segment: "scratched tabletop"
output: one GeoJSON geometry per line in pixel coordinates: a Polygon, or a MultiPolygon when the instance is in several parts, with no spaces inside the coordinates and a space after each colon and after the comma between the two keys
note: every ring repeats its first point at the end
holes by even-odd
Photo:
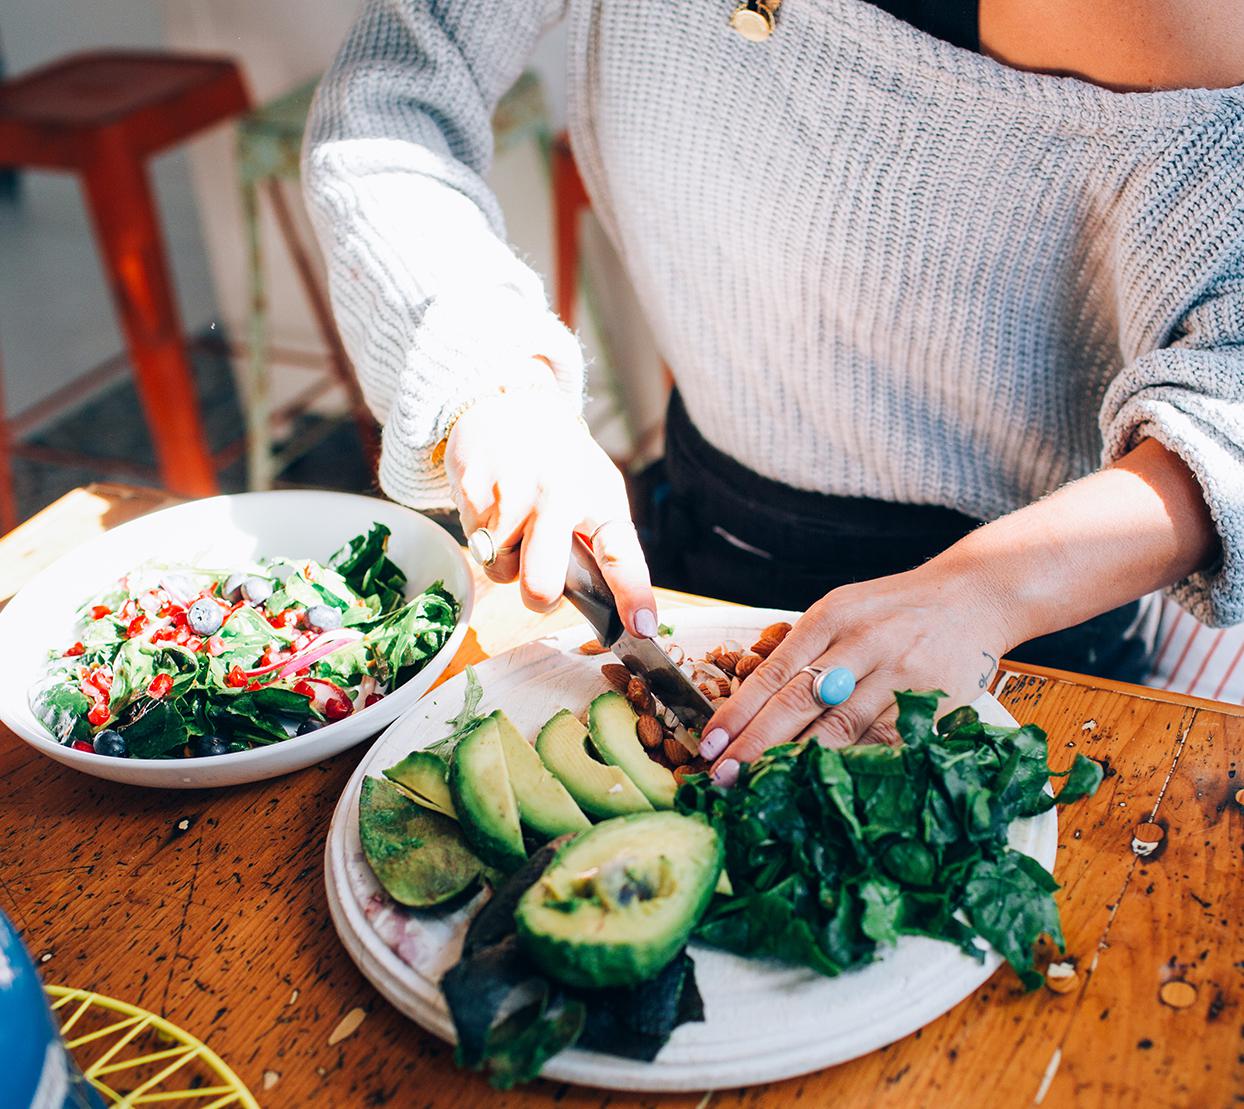
{"type": "MultiPolygon", "coordinates": [[[[161,1013],[208,1043],[232,1066],[264,1106],[519,1105],[823,1106],[1222,1106],[1244,1103],[1244,795],[1237,769],[1244,747],[1244,710],[1069,674],[1006,666],[995,691],[1015,717],[1046,729],[1056,770],[1081,752],[1105,763],[1107,777],[1097,796],[1061,812],[1056,874],[1072,977],[1026,995],[1007,967],[946,1015],[896,1044],[851,1063],[786,1082],[724,1092],[663,1097],[617,1094],[540,1082],[502,1096],[454,1066],[449,1047],[419,1029],[382,1000],[351,963],[331,927],[322,880],[322,852],[333,807],[366,746],[282,779],[219,791],[156,791],[104,782],[60,767],[0,728],[0,903],[20,930],[48,983],[89,988],[161,1013]]],[[[172,502],[159,493],[112,485],[76,490],[0,541],[0,600],[53,558],[107,528],[172,502]]],[[[537,616],[521,610],[513,590],[482,583],[472,631],[448,672],[578,620],[573,611],[537,616]]],[[[662,611],[706,600],[665,593],[662,611]]]]}

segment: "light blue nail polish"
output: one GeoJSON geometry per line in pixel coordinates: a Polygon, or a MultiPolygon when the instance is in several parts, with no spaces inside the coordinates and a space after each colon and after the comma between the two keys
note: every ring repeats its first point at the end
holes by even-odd
{"type": "Polygon", "coordinates": [[[715,784],[724,788],[731,788],[736,784],[739,776],[740,766],[738,761],[732,758],[723,760],[711,776],[712,780],[715,784]]]}
{"type": "Polygon", "coordinates": [[[834,707],[842,704],[850,697],[856,686],[855,675],[846,667],[837,667],[826,671],[817,677],[815,685],[815,695],[818,701],[827,707],[834,707]]]}
{"type": "Polygon", "coordinates": [[[641,609],[636,612],[634,619],[635,626],[639,635],[645,637],[655,637],[659,630],[654,612],[648,609],[641,609]]]}
{"type": "Polygon", "coordinates": [[[698,750],[701,757],[708,760],[714,760],[723,752],[728,744],[729,738],[723,728],[713,728],[702,737],[698,750]]]}

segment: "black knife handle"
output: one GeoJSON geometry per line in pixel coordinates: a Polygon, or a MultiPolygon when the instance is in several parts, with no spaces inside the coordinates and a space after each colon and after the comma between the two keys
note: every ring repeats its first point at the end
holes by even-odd
{"type": "Polygon", "coordinates": [[[618,612],[615,599],[600,570],[590,546],[577,532],[573,537],[564,594],[591,625],[602,645],[609,648],[625,630],[618,612]]]}

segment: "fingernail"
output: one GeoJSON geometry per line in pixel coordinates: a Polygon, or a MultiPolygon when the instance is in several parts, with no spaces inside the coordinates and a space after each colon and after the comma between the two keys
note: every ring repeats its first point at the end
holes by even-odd
{"type": "Polygon", "coordinates": [[[635,613],[634,620],[637,633],[643,637],[653,637],[657,636],[658,628],[655,613],[649,609],[640,609],[635,613]]]}
{"type": "Polygon", "coordinates": [[[698,750],[701,757],[707,760],[715,760],[727,746],[729,738],[724,729],[718,728],[713,728],[702,737],[698,750]]]}
{"type": "Polygon", "coordinates": [[[716,785],[726,788],[731,788],[736,784],[739,775],[740,765],[737,760],[732,758],[724,760],[711,774],[711,779],[716,785]]]}

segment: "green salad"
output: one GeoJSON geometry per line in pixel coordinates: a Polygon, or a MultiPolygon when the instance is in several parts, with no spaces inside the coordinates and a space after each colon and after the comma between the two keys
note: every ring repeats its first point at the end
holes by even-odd
{"type": "Polygon", "coordinates": [[[378,523],[337,551],[325,565],[306,559],[271,558],[231,569],[145,563],[80,607],[74,642],[52,657],[29,699],[35,715],[61,744],[111,757],[172,758],[222,755],[282,741],[347,717],[375,703],[413,676],[440,650],[455,629],[459,602],[438,581],[408,602],[405,597],[406,574],[387,557],[389,529],[378,523]]]}

